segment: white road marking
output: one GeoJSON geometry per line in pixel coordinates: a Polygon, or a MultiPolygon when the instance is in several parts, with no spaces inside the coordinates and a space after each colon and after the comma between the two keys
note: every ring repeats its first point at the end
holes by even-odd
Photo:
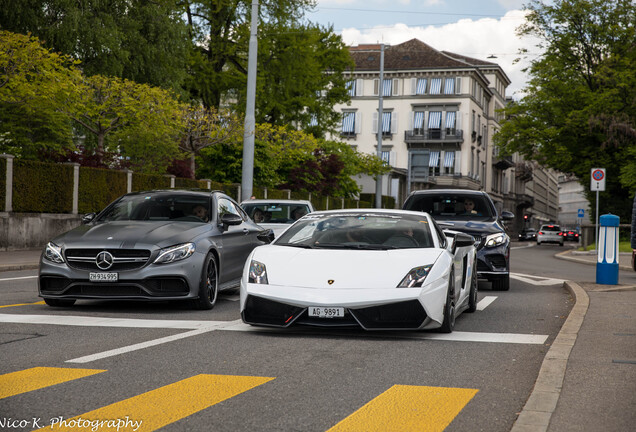
{"type": "Polygon", "coordinates": [[[177,320],[165,320],[131,319],[100,317],[74,316],[36,315],[0,314],[0,323],[13,323],[36,324],[59,325],[78,326],[101,327],[147,328],[170,329],[197,329],[214,327],[228,323],[227,321],[199,321],[177,320]]]}
{"type": "Polygon", "coordinates": [[[37,275],[35,276],[18,277],[10,278],[4,278],[0,279],[0,282],[17,280],[30,279],[36,278],[38,277],[37,275]]]}
{"type": "Polygon", "coordinates": [[[536,245],[536,243],[532,244],[530,244],[522,246],[519,246],[511,247],[511,250],[527,248],[535,247],[536,245]]]}
{"type": "MultiPolygon", "coordinates": [[[[98,317],[71,316],[0,314],[0,323],[36,324],[123,328],[189,329],[190,331],[127,346],[65,361],[71,363],[86,363],[154,346],[218,330],[250,332],[289,332],[285,329],[254,327],[244,323],[240,319],[232,321],[202,321],[133,319],[98,317]]],[[[525,344],[543,344],[549,335],[541,335],[506,333],[461,332],[456,331],[450,334],[442,334],[411,332],[400,333],[400,337],[422,340],[437,340],[471,342],[525,344]]]]}
{"type": "MultiPolygon", "coordinates": [[[[500,333],[468,332],[454,331],[453,333],[447,334],[408,332],[400,333],[400,337],[415,339],[443,340],[448,341],[475,342],[502,343],[529,344],[542,344],[547,340],[548,335],[521,334],[511,333],[500,333]]],[[[242,322],[226,327],[218,330],[231,331],[254,332],[286,332],[289,330],[264,327],[255,327],[242,322]]]]}
{"type": "Polygon", "coordinates": [[[510,277],[517,280],[527,283],[541,286],[550,285],[563,284],[566,280],[560,279],[543,277],[539,276],[522,274],[516,273],[510,273],[510,277]]]}
{"type": "Polygon", "coordinates": [[[478,302],[477,306],[477,310],[483,311],[483,310],[497,299],[497,296],[485,296],[482,300],[478,302]]]}
{"type": "Polygon", "coordinates": [[[65,362],[72,363],[86,363],[126,353],[178,340],[193,336],[195,336],[223,328],[224,325],[233,325],[241,320],[235,320],[237,321],[223,322],[217,322],[217,325],[201,328],[187,332],[148,341],[95,354],[68,360],[65,362]]]}

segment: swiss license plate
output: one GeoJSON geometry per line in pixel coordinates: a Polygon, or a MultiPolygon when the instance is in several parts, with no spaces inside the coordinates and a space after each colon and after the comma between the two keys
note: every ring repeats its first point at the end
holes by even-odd
{"type": "Polygon", "coordinates": [[[89,273],[89,281],[94,282],[114,282],[118,281],[118,273],[110,272],[93,272],[89,273]]]}
{"type": "Polygon", "coordinates": [[[313,317],[324,318],[337,318],[344,317],[344,307],[309,307],[308,312],[309,316],[313,317]]]}

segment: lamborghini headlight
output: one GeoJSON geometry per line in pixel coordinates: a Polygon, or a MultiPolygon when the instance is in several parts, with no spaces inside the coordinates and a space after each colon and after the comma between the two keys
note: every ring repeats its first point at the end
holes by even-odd
{"type": "Polygon", "coordinates": [[[421,287],[423,283],[430,271],[433,265],[427,265],[413,268],[409,272],[404,278],[397,286],[399,288],[404,288],[421,287]]]}
{"type": "Polygon", "coordinates": [[[61,248],[53,243],[49,242],[46,246],[43,257],[47,260],[56,263],[64,263],[65,261],[62,255],[61,248]]]}
{"type": "Polygon", "coordinates": [[[249,280],[248,278],[249,283],[262,284],[268,284],[268,281],[266,267],[264,264],[254,260],[252,260],[250,264],[249,273],[249,280]]]}
{"type": "Polygon", "coordinates": [[[498,246],[507,242],[508,240],[508,236],[504,233],[497,233],[486,236],[485,247],[493,247],[498,246]]]}
{"type": "Polygon", "coordinates": [[[195,251],[195,247],[194,243],[187,243],[178,245],[167,248],[162,249],[159,254],[159,256],[155,259],[154,263],[159,264],[164,264],[171,263],[185,259],[193,255],[195,251]]]}

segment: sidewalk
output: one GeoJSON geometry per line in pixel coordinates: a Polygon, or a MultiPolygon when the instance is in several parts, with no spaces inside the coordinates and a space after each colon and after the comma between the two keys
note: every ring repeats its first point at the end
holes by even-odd
{"type": "MultiPolygon", "coordinates": [[[[630,266],[631,253],[621,253],[619,259],[619,281],[629,282],[616,285],[599,285],[592,281],[568,281],[564,284],[575,300],[575,304],[557,337],[546,354],[532,393],[512,428],[512,432],[587,432],[621,432],[633,429],[636,417],[636,314],[636,274],[630,266]]],[[[596,266],[597,258],[595,253],[568,250],[557,254],[555,258],[596,266]]]]}
{"type": "Polygon", "coordinates": [[[42,251],[42,249],[29,249],[31,250],[1,251],[0,252],[0,272],[7,271],[15,271],[33,269],[37,269],[42,251]]]}
{"type": "MultiPolygon", "coordinates": [[[[575,300],[575,304],[559,334],[546,354],[532,393],[512,428],[512,432],[580,432],[613,431],[620,432],[631,430],[636,422],[636,320],[636,273],[630,268],[631,254],[621,254],[619,282],[625,280],[631,282],[615,285],[598,285],[593,281],[569,281],[564,284],[575,300]]],[[[0,272],[31,269],[37,269],[42,250],[0,251],[0,272]]],[[[596,254],[567,250],[556,255],[557,258],[596,266],[596,254]]]]}

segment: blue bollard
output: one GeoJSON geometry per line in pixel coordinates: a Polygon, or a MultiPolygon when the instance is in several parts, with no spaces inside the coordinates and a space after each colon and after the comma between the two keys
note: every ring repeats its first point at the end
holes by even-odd
{"type": "Polygon", "coordinates": [[[597,253],[596,284],[618,285],[619,267],[619,249],[618,251],[619,237],[618,232],[620,217],[610,214],[600,215],[600,223],[598,236],[597,253]]]}

